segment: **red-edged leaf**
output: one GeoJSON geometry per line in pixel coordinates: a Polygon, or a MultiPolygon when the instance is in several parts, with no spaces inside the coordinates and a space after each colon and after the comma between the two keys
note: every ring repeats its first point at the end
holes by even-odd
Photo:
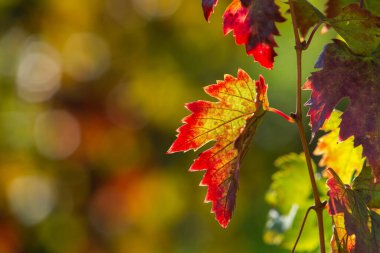
{"type": "Polygon", "coordinates": [[[209,21],[210,15],[214,12],[214,8],[217,4],[218,0],[202,0],[202,6],[204,14],[205,19],[208,21],[209,21]]]}
{"type": "Polygon", "coordinates": [[[255,82],[242,70],[239,69],[237,79],[227,74],[223,81],[219,81],[215,84],[204,87],[205,92],[219,101],[217,102],[201,101],[197,101],[186,104],[186,108],[193,113],[183,119],[184,124],[178,130],[177,138],[168,151],[168,153],[187,151],[191,149],[196,150],[211,141],[216,141],[213,147],[201,153],[191,166],[190,171],[207,170],[200,184],[208,187],[208,191],[206,197],[205,202],[212,202],[212,210],[221,226],[226,227],[230,220],[235,204],[236,193],[238,186],[238,178],[240,163],[246,152],[249,143],[261,118],[268,108],[268,103],[266,93],[267,87],[262,76],[255,82]]]}
{"type": "Polygon", "coordinates": [[[350,102],[341,118],[339,137],[342,141],[354,135],[354,146],[363,145],[363,154],[367,159],[372,168],[377,182],[380,178],[380,74],[380,56],[375,54],[370,57],[366,57],[353,54],[344,42],[335,40],[334,43],[328,44],[320,56],[315,66],[322,69],[313,73],[309,79],[304,85],[304,89],[308,89],[312,90],[311,97],[307,103],[310,107],[309,114],[313,135],[319,130],[327,118],[329,118],[335,106],[344,98],[349,98],[350,102]]]}
{"type": "MultiPolygon", "coordinates": [[[[328,178],[327,184],[330,189],[328,193],[329,197],[328,205],[329,213],[332,218],[334,225],[334,232],[331,244],[333,253],[378,253],[379,249],[378,244],[380,240],[378,234],[380,231],[380,216],[373,210],[366,205],[371,200],[368,193],[373,194],[374,187],[373,176],[370,184],[368,180],[363,183],[354,181],[353,186],[348,185],[344,185],[336,173],[331,169],[327,169],[328,178]],[[362,189],[355,189],[358,185],[362,189]],[[371,186],[367,184],[368,182],[371,186]]],[[[361,172],[367,174],[363,177],[368,179],[368,167],[361,172]]],[[[360,175],[355,181],[362,181],[360,175]]]]}
{"type": "Polygon", "coordinates": [[[224,35],[233,32],[237,45],[245,45],[247,54],[253,56],[255,61],[259,62],[263,66],[269,69],[273,69],[274,57],[277,55],[274,50],[277,45],[274,39],[274,35],[279,35],[279,32],[275,25],[275,22],[282,22],[286,20],[281,15],[278,7],[273,0],[247,0],[243,1],[239,0],[234,0],[227,8],[224,14],[224,35]]]}

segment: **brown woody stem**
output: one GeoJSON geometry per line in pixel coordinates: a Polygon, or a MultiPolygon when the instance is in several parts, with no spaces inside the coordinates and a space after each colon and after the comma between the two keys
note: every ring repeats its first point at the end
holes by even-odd
{"type": "MultiPolygon", "coordinates": [[[[302,78],[302,52],[304,49],[300,39],[298,28],[296,21],[296,17],[294,4],[293,0],[289,0],[290,10],[296,46],[295,47],[297,59],[297,87],[296,108],[295,119],[297,126],[303,149],[305,156],[314,198],[315,202],[315,209],[317,216],[319,233],[320,249],[320,253],[326,253],[324,236],[323,217],[324,204],[321,202],[316,182],[312,165],[311,157],[307,142],[302,120],[302,96],[301,92],[302,78]]],[[[309,45],[311,41],[309,38],[309,45]]]]}

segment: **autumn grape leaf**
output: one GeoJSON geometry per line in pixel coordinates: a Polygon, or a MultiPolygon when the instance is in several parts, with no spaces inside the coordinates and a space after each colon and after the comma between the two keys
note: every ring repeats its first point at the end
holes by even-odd
{"type": "Polygon", "coordinates": [[[323,22],[326,18],[318,9],[306,0],[294,0],[293,3],[294,3],[295,11],[296,23],[298,27],[302,37],[305,37],[307,34],[309,29],[314,26],[319,22],[323,22]]]}
{"type": "MultiPolygon", "coordinates": [[[[338,175],[332,169],[328,169],[329,178],[327,182],[329,189],[328,193],[329,197],[328,205],[329,213],[332,218],[334,225],[334,233],[331,241],[332,251],[334,253],[341,253],[345,252],[352,253],[360,253],[364,252],[369,253],[378,253],[380,249],[378,246],[380,239],[378,235],[380,231],[380,216],[377,214],[375,209],[371,209],[367,205],[369,198],[363,193],[363,189],[359,190],[355,188],[355,181],[352,186],[343,184],[338,175]]],[[[368,173],[369,169],[367,171],[363,169],[364,172],[368,173]]],[[[371,180],[373,186],[373,177],[371,180]]]]}
{"type": "Polygon", "coordinates": [[[353,52],[359,54],[368,55],[372,53],[379,45],[380,41],[380,17],[375,16],[371,14],[367,9],[360,8],[358,4],[352,4],[343,8],[341,12],[335,18],[329,19],[327,23],[333,27],[336,31],[347,43],[353,52]]]}
{"type": "Polygon", "coordinates": [[[211,14],[212,12],[213,14],[214,8],[217,4],[218,0],[202,0],[202,6],[205,18],[208,22],[211,14]]]}
{"type": "Polygon", "coordinates": [[[354,137],[352,136],[344,141],[339,141],[339,124],[340,126],[342,112],[335,110],[331,114],[330,118],[325,121],[321,129],[328,133],[322,136],[318,139],[318,143],[314,151],[314,155],[323,155],[319,162],[319,166],[334,169],[344,184],[349,184],[352,182],[353,176],[357,176],[360,172],[363,165],[364,160],[362,157],[362,146],[354,147],[354,137]]]}
{"type": "Polygon", "coordinates": [[[184,124],[178,130],[177,138],[169,149],[168,153],[187,151],[191,149],[196,150],[211,141],[215,141],[214,146],[207,150],[201,153],[191,166],[190,171],[207,170],[200,184],[208,187],[208,191],[206,197],[205,202],[212,202],[212,210],[215,214],[216,218],[222,227],[226,227],[228,224],[235,206],[235,200],[238,187],[238,176],[240,168],[240,164],[247,150],[250,141],[254,134],[259,123],[269,106],[266,93],[267,86],[262,75],[256,82],[251,79],[247,73],[239,69],[237,78],[233,77],[229,75],[225,75],[224,80],[204,88],[205,92],[219,101],[217,102],[202,101],[197,101],[186,104],[186,108],[193,113],[183,119],[184,124]]]}
{"type": "Polygon", "coordinates": [[[332,43],[327,45],[320,56],[315,66],[322,69],[314,72],[304,86],[304,89],[308,89],[312,90],[311,97],[306,105],[310,106],[309,113],[313,136],[330,116],[335,106],[344,98],[349,98],[350,102],[341,118],[339,137],[341,140],[345,140],[351,136],[354,136],[354,146],[363,145],[363,154],[367,159],[372,168],[377,182],[380,178],[380,74],[380,58],[378,53],[368,57],[353,54],[343,41],[336,40],[332,43]]]}
{"type": "Polygon", "coordinates": [[[254,60],[258,62],[263,66],[269,69],[273,69],[274,57],[277,55],[274,50],[277,45],[274,39],[274,35],[279,35],[279,32],[275,25],[275,22],[284,22],[285,20],[281,15],[278,7],[273,0],[234,0],[227,8],[224,14],[224,25],[223,30],[225,35],[232,32],[237,45],[245,45],[247,54],[253,56],[254,60]]]}

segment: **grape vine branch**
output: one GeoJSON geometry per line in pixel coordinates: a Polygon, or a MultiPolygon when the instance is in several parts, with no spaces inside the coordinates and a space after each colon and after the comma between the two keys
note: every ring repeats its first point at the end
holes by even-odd
{"type": "MultiPolygon", "coordinates": [[[[305,48],[302,43],[299,35],[296,17],[294,4],[293,0],[289,0],[289,3],[293,29],[295,40],[295,46],[297,62],[297,80],[296,87],[297,91],[296,100],[296,113],[292,115],[294,115],[294,119],[297,125],[298,130],[304,153],[306,160],[308,172],[312,188],[315,205],[313,209],[316,213],[318,221],[319,239],[320,245],[320,249],[321,253],[326,253],[325,246],[324,231],[323,216],[323,212],[325,204],[321,202],[314,174],[314,170],[312,164],[310,152],[306,138],[305,131],[303,126],[302,107],[302,53],[305,48]]],[[[310,44],[312,39],[315,32],[319,26],[319,22],[315,27],[316,27],[311,34],[307,43],[307,48],[310,44]]],[[[296,246],[299,239],[299,237],[296,241],[293,251],[294,252],[296,246]]],[[[302,225],[300,232],[301,233],[303,226],[302,225]]]]}

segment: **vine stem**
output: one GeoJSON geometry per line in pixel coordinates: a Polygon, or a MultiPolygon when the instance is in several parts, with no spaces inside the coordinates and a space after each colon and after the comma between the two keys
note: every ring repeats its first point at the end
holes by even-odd
{"type": "Polygon", "coordinates": [[[290,11],[291,15],[292,23],[295,39],[295,46],[297,61],[297,84],[296,107],[296,112],[293,116],[296,122],[306,160],[309,176],[312,187],[313,194],[315,203],[315,207],[314,209],[317,215],[319,233],[320,251],[322,253],[326,253],[324,236],[323,217],[324,204],[321,202],[314,174],[310,153],[306,139],[305,131],[303,126],[302,117],[302,95],[301,91],[302,79],[302,52],[304,48],[301,41],[297,26],[296,20],[295,9],[293,0],[289,0],[290,11]]]}

